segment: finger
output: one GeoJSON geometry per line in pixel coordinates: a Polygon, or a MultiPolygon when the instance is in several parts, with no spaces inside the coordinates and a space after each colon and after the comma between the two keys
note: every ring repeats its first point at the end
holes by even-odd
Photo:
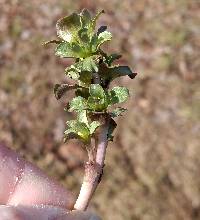
{"type": "Polygon", "coordinates": [[[23,206],[17,207],[7,206],[3,205],[5,206],[0,206],[0,219],[3,220],[45,220],[49,219],[54,220],[100,220],[98,217],[88,212],[75,211],[71,212],[67,212],[63,209],[50,206],[24,207],[23,206]]]}
{"type": "Polygon", "coordinates": [[[63,207],[70,209],[72,207],[74,199],[71,193],[67,191],[63,187],[53,180],[51,179],[39,169],[30,163],[25,161],[17,154],[4,146],[0,145],[0,204],[5,204],[17,206],[18,205],[41,205],[39,204],[47,205],[51,205],[63,207]]]}
{"type": "Polygon", "coordinates": [[[13,207],[8,207],[4,205],[1,205],[0,208],[0,219],[3,220],[24,220],[23,217],[20,212],[13,207]]]}

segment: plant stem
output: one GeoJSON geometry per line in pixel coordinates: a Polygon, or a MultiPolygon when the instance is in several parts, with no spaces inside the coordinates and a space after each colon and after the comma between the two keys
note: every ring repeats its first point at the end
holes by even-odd
{"type": "Polygon", "coordinates": [[[100,127],[96,141],[97,145],[96,146],[97,149],[96,158],[94,162],[87,162],[85,166],[85,173],[83,181],[79,195],[77,200],[74,206],[74,209],[79,210],[85,211],[86,210],[91,199],[97,187],[101,180],[101,178],[103,171],[105,157],[107,145],[108,143],[107,136],[109,124],[109,120],[100,127]]]}

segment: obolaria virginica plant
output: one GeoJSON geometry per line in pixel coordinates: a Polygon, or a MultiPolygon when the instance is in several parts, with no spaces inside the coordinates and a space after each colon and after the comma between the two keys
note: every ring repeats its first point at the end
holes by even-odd
{"type": "Polygon", "coordinates": [[[116,107],[116,105],[126,101],[129,96],[129,92],[127,88],[119,86],[113,88],[109,88],[110,83],[118,77],[124,76],[128,76],[132,79],[137,75],[127,66],[113,65],[113,61],[119,59],[122,55],[114,54],[108,54],[100,48],[103,44],[111,40],[112,34],[108,32],[106,26],[101,26],[96,31],[96,23],[98,18],[104,11],[100,12],[93,18],[87,9],[83,9],[80,14],[74,13],[57,21],[56,27],[59,40],[52,40],[45,43],[45,45],[52,43],[58,44],[54,53],[61,58],[74,58],[74,64],[65,68],[65,75],[76,81],[74,85],[64,84],[56,84],[54,88],[54,92],[57,99],[60,99],[64,94],[70,90],[75,90],[75,96],[68,104],[66,108],[69,112],[76,112],[77,116],[76,120],[67,121],[67,127],[64,139],[66,141],[70,139],[80,139],[83,143],[88,154],[88,161],[85,166],[85,173],[80,193],[74,207],[77,210],[86,210],[90,200],[96,188],[100,182],[103,171],[106,150],[108,142],[113,140],[112,134],[117,125],[113,118],[120,116],[126,109],[120,107],[116,107]]]}

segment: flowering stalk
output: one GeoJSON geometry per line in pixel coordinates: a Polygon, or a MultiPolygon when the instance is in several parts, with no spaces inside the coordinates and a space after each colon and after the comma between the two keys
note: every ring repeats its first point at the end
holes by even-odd
{"type": "Polygon", "coordinates": [[[60,99],[64,94],[70,90],[75,90],[75,96],[67,105],[65,109],[70,112],[77,112],[77,119],[68,121],[65,133],[64,141],[71,139],[78,139],[83,142],[88,154],[88,161],[85,166],[85,173],[82,186],[77,200],[73,209],[82,210],[86,210],[90,200],[97,187],[100,182],[103,171],[106,150],[108,142],[113,140],[112,134],[117,124],[115,122],[113,118],[121,115],[126,109],[119,107],[114,107],[118,104],[126,101],[129,96],[129,92],[127,88],[119,86],[109,89],[110,82],[119,77],[124,76],[135,77],[137,73],[132,73],[131,69],[127,66],[113,65],[113,62],[120,58],[122,55],[114,54],[107,54],[101,49],[101,45],[111,40],[112,34],[108,32],[106,26],[100,26],[96,32],[96,23],[98,18],[104,11],[99,12],[93,19],[87,9],[83,9],[80,14],[74,13],[69,16],[59,19],[56,25],[57,30],[58,40],[52,40],[45,43],[45,45],[52,43],[58,44],[55,50],[56,55],[62,58],[74,58],[75,63],[65,69],[65,74],[76,82],[72,85],[64,84],[56,84],[54,88],[54,92],[57,99],[60,99]]]}

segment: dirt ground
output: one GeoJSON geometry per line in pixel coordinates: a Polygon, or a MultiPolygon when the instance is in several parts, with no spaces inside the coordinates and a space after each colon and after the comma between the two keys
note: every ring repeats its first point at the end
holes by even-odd
{"type": "Polygon", "coordinates": [[[69,81],[64,75],[64,69],[70,62],[55,57],[53,48],[44,49],[42,43],[47,40],[56,38],[55,25],[58,18],[86,7],[94,12],[105,8],[106,14],[100,18],[100,24],[107,24],[114,37],[107,50],[114,52],[119,52],[124,55],[121,62],[129,65],[139,74],[135,80],[131,80],[127,77],[116,82],[129,88],[132,96],[128,103],[124,104],[130,110],[125,115],[119,119],[114,142],[109,145],[103,179],[92,201],[90,208],[98,213],[103,219],[128,220],[200,220],[200,89],[200,0],[194,0],[109,0],[81,1],[73,0],[47,1],[37,0],[32,1],[20,0],[0,0],[0,141],[21,153],[24,157],[37,165],[77,194],[82,180],[84,162],[87,158],[83,148],[75,143],[65,145],[61,143],[66,121],[74,116],[63,111],[67,98],[58,102],[54,97],[52,90],[55,83],[69,81]]]}

